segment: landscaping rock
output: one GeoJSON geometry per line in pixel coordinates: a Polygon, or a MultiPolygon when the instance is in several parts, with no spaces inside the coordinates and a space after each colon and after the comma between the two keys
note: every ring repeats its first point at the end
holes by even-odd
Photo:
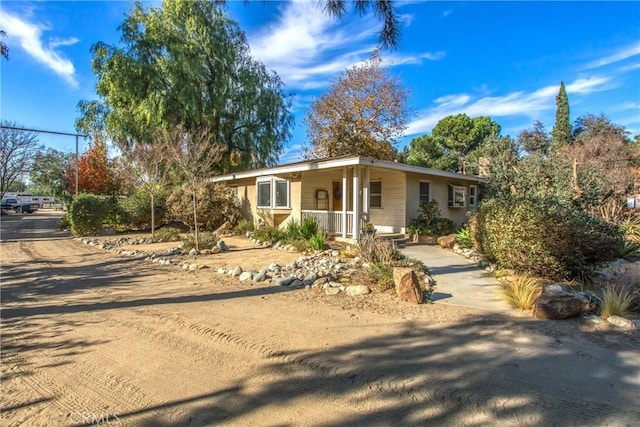
{"type": "Polygon", "coordinates": [[[559,284],[553,284],[545,287],[542,294],[534,303],[533,312],[534,317],[541,319],[560,320],[579,316],[584,313],[592,311],[594,307],[592,306],[589,298],[583,294],[574,292],[559,284]]]}
{"type": "Polygon", "coordinates": [[[220,251],[225,252],[226,252],[229,250],[227,245],[226,244],[223,240],[221,240],[217,242],[216,247],[220,249],[220,251]]]}
{"type": "Polygon", "coordinates": [[[258,273],[254,275],[253,280],[258,283],[263,282],[267,279],[267,276],[265,272],[258,272],[258,273]]]}
{"type": "Polygon", "coordinates": [[[296,280],[295,277],[287,277],[283,278],[276,278],[272,279],[272,285],[277,286],[289,286],[296,280]]]}
{"type": "Polygon", "coordinates": [[[325,289],[325,294],[330,296],[339,294],[341,292],[339,288],[333,287],[329,287],[325,289]]]}
{"type": "Polygon", "coordinates": [[[446,236],[442,236],[437,239],[438,244],[444,249],[452,249],[456,241],[456,234],[451,234],[446,236]]]}
{"type": "Polygon", "coordinates": [[[607,317],[607,322],[608,322],[623,329],[628,329],[626,330],[635,329],[636,325],[634,321],[618,316],[614,316],[607,317]]]}
{"type": "Polygon", "coordinates": [[[226,274],[227,272],[227,270],[223,268],[220,268],[216,271],[220,274],[226,274]]]}
{"type": "Polygon", "coordinates": [[[233,270],[231,270],[230,274],[232,277],[236,277],[241,275],[243,271],[241,267],[240,266],[236,266],[233,270]]]}
{"type": "Polygon", "coordinates": [[[371,290],[368,286],[364,285],[350,285],[345,288],[345,292],[349,295],[352,296],[367,295],[367,294],[371,293],[371,290]]]}
{"type": "Polygon", "coordinates": [[[328,277],[321,277],[313,282],[312,285],[313,288],[320,288],[324,285],[329,282],[330,278],[328,277]]]}
{"type": "Polygon", "coordinates": [[[239,280],[241,281],[245,281],[252,280],[253,274],[250,272],[244,271],[246,272],[242,272],[239,276],[239,280]]]}
{"type": "Polygon", "coordinates": [[[396,292],[397,295],[400,300],[417,304],[421,304],[423,300],[423,296],[422,291],[419,285],[417,277],[412,268],[401,268],[397,267],[393,269],[393,275],[396,292]]]}
{"type": "Polygon", "coordinates": [[[211,253],[213,254],[217,254],[221,252],[222,251],[220,247],[219,246],[215,246],[211,249],[211,253]]]}
{"type": "Polygon", "coordinates": [[[189,255],[194,256],[198,255],[199,253],[200,252],[196,249],[194,248],[189,251],[189,255]]]}
{"type": "Polygon", "coordinates": [[[593,314],[584,314],[581,320],[583,324],[591,326],[592,325],[597,325],[601,323],[601,321],[600,317],[593,314]]]}

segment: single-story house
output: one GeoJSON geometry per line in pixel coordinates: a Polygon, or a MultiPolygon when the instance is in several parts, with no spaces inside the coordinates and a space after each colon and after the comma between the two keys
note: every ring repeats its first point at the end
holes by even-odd
{"type": "Polygon", "coordinates": [[[263,222],[273,226],[283,226],[291,220],[302,221],[309,217],[315,218],[321,228],[338,237],[357,238],[364,223],[371,222],[379,233],[405,233],[408,225],[418,214],[418,209],[420,201],[437,200],[442,215],[460,225],[467,220],[466,213],[477,205],[479,194],[478,184],[483,181],[479,177],[357,156],[342,156],[328,159],[312,160],[260,169],[244,171],[213,177],[211,181],[224,183],[235,190],[242,206],[244,217],[253,221],[255,225],[263,222]]]}

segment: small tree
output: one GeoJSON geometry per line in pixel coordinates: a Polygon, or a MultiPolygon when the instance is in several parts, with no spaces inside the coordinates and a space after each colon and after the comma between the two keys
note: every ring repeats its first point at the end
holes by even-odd
{"type": "Polygon", "coordinates": [[[44,192],[57,198],[61,197],[67,188],[71,186],[66,171],[73,169],[73,155],[64,153],[50,148],[45,151],[40,151],[36,153],[30,173],[30,179],[32,183],[41,187],[44,192]]]}
{"type": "Polygon", "coordinates": [[[552,147],[555,149],[566,145],[570,143],[572,129],[570,121],[570,111],[568,97],[566,91],[564,82],[561,81],[559,92],[556,98],[556,104],[557,108],[556,111],[555,124],[552,131],[552,147]]]}
{"type": "Polygon", "coordinates": [[[151,234],[155,239],[155,199],[162,191],[167,184],[169,169],[170,165],[166,156],[167,146],[161,143],[157,143],[152,145],[136,143],[129,146],[125,153],[125,161],[127,166],[127,170],[136,184],[149,194],[150,198],[151,220],[151,234]]]}
{"type": "Polygon", "coordinates": [[[42,147],[38,142],[38,138],[36,133],[10,128],[17,128],[20,126],[14,122],[3,121],[0,131],[0,197],[3,197],[13,182],[23,175],[29,172],[36,154],[42,147]]]}
{"type": "MultiPolygon", "coordinates": [[[[78,192],[90,193],[100,195],[112,195],[119,191],[120,185],[120,181],[117,176],[115,162],[108,157],[107,146],[101,139],[95,139],[84,154],[78,159],[78,192]]],[[[75,179],[74,172],[71,168],[67,168],[67,175],[68,191],[72,193],[75,192],[75,179]]]]}
{"type": "Polygon", "coordinates": [[[307,133],[311,145],[305,152],[305,158],[321,158],[349,154],[359,155],[388,160],[394,159],[397,155],[395,145],[407,127],[407,122],[410,112],[407,104],[409,92],[399,80],[391,75],[382,65],[382,59],[376,52],[364,64],[351,67],[341,74],[322,97],[313,101],[306,121],[308,128],[307,133]]]}
{"type": "Polygon", "coordinates": [[[537,120],[533,122],[533,128],[521,131],[518,135],[518,144],[522,150],[530,154],[536,153],[544,155],[547,155],[551,144],[551,140],[545,129],[543,124],[537,120]]]}
{"type": "Polygon", "coordinates": [[[207,128],[197,131],[187,131],[180,127],[170,131],[163,131],[158,135],[158,139],[165,148],[168,158],[172,160],[184,175],[191,193],[196,249],[199,250],[198,239],[198,213],[196,201],[196,192],[198,184],[212,168],[214,164],[219,161],[224,150],[224,146],[216,142],[211,132],[207,128]]]}

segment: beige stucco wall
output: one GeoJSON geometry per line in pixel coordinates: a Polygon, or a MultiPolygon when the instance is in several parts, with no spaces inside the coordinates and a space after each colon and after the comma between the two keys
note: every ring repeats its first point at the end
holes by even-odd
{"type": "Polygon", "coordinates": [[[428,176],[412,173],[407,173],[407,180],[406,194],[407,200],[406,223],[409,224],[413,219],[417,217],[419,202],[419,184],[421,181],[430,182],[430,195],[432,200],[437,200],[440,211],[443,217],[451,219],[457,225],[461,225],[467,221],[467,212],[474,208],[469,206],[469,186],[474,184],[479,192],[479,186],[475,183],[471,183],[465,180],[459,179],[452,179],[432,176],[428,176]],[[466,206],[463,208],[448,207],[448,185],[450,184],[467,188],[466,201],[466,206]]]}
{"type": "Polygon", "coordinates": [[[369,173],[370,177],[370,181],[381,181],[381,187],[382,195],[381,208],[370,208],[369,222],[373,223],[380,232],[393,233],[405,232],[406,204],[406,198],[407,192],[406,187],[405,172],[382,169],[371,168],[369,173]]]}

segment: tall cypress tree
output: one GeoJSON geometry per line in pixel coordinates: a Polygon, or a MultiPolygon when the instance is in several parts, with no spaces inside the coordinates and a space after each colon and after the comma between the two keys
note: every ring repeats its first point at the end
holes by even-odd
{"type": "Polygon", "coordinates": [[[569,143],[571,137],[572,127],[570,123],[570,119],[569,104],[564,82],[561,81],[560,89],[558,94],[556,97],[556,115],[555,124],[552,131],[552,148],[558,148],[569,143]]]}

